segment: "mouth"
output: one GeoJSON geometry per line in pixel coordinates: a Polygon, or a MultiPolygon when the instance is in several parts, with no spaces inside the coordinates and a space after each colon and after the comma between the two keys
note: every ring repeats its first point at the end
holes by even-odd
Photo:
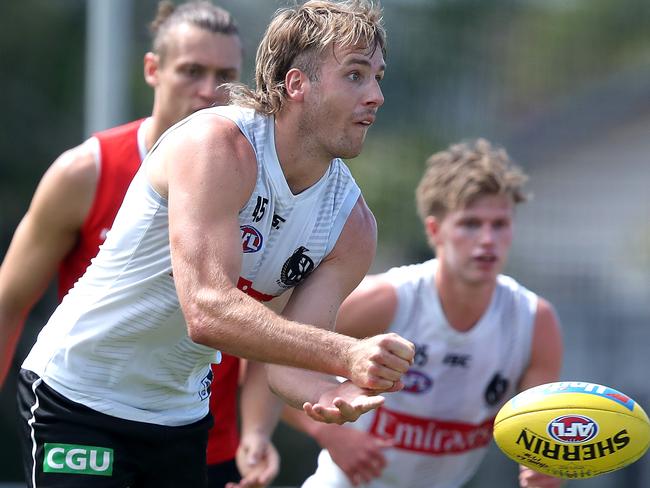
{"type": "Polygon", "coordinates": [[[498,262],[498,258],[496,255],[492,254],[480,254],[482,255],[474,256],[473,259],[479,263],[488,265],[491,264],[498,262]]]}
{"type": "Polygon", "coordinates": [[[374,114],[367,114],[357,120],[355,123],[366,127],[370,127],[374,122],[376,118],[374,114]]]}

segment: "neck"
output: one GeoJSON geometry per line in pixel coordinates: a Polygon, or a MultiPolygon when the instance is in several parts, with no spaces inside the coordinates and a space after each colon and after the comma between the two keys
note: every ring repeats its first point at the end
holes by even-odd
{"type": "Polygon", "coordinates": [[[333,158],[317,147],[313,135],[307,131],[301,124],[294,123],[289,114],[275,117],[275,143],[277,155],[286,180],[293,194],[297,194],[310,187],[320,180],[327,170],[333,158]]]}
{"type": "Polygon", "coordinates": [[[154,116],[150,117],[145,128],[145,144],[147,152],[149,152],[155,143],[160,137],[171,125],[163,122],[162,122],[159,117],[154,116]]]}
{"type": "Polygon", "coordinates": [[[495,281],[484,283],[469,283],[455,276],[439,264],[434,280],[434,285],[437,289],[440,302],[444,313],[451,327],[457,331],[464,332],[471,330],[485,313],[489,307],[496,285],[495,281]]]}

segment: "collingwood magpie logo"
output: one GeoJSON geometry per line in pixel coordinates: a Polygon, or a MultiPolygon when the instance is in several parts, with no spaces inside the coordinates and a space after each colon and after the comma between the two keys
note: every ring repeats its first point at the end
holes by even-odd
{"type": "Polygon", "coordinates": [[[278,282],[279,285],[287,287],[293,287],[297,285],[302,281],[308,277],[315,268],[313,260],[309,256],[304,253],[310,250],[301,245],[287,260],[282,267],[280,279],[278,282]]]}
{"type": "Polygon", "coordinates": [[[427,351],[428,345],[424,344],[415,344],[415,348],[414,365],[421,367],[427,363],[428,359],[428,355],[427,351]]]}
{"type": "Polygon", "coordinates": [[[210,393],[210,386],[213,380],[213,373],[211,368],[208,373],[201,381],[201,387],[198,393],[201,400],[205,400],[209,399],[210,393]]]}
{"type": "Polygon", "coordinates": [[[507,391],[509,384],[509,379],[502,376],[498,371],[493,377],[490,382],[487,386],[484,394],[484,398],[486,402],[489,406],[493,406],[499,404],[504,397],[507,391]]]}

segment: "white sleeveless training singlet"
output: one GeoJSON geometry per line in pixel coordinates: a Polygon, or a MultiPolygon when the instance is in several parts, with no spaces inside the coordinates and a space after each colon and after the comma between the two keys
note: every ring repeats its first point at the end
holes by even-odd
{"type": "MultiPolygon", "coordinates": [[[[64,299],[41,332],[23,367],[36,373],[52,388],[69,399],[106,414],[126,419],[163,425],[186,425],[207,416],[211,375],[209,365],[221,359],[217,350],[190,341],[175,289],[170,256],[167,201],[155,192],[147,180],[145,169],[149,160],[157,155],[154,147],[133,180],[112,228],[88,270],[64,299]]],[[[235,122],[255,150],[258,167],[256,185],[247,203],[239,214],[242,243],[242,266],[238,287],[260,301],[267,301],[301,282],[333,248],[360,192],[345,164],[339,159],[333,160],[325,175],[314,185],[296,196],[291,193],[276,155],[273,118],[260,115],[251,110],[231,106],[201,110],[190,117],[225,117],[235,122]]],[[[216,194],[215,205],[220,204],[216,194]]]]}
{"type": "MultiPolygon", "coordinates": [[[[348,426],[370,432],[379,437],[392,439],[396,447],[385,450],[387,465],[381,478],[360,486],[371,488],[458,488],[471,478],[485,454],[492,437],[493,420],[502,404],[516,393],[517,384],[529,361],[534,321],[538,300],[536,295],[509,277],[500,274],[489,308],[470,331],[463,333],[454,330],[445,318],[434,283],[434,277],[438,263],[435,259],[423,263],[391,269],[384,276],[396,288],[398,299],[396,314],[388,330],[401,335],[416,345],[415,362],[403,379],[406,387],[400,392],[385,394],[385,402],[378,410],[367,413],[348,426]]],[[[352,488],[351,483],[325,450],[319,454],[317,471],[303,484],[303,488],[352,488]]]]}

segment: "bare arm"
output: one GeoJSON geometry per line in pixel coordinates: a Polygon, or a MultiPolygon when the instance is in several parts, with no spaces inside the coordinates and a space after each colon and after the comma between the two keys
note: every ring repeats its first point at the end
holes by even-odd
{"type": "MultiPolygon", "coordinates": [[[[285,315],[295,320],[311,323],[321,327],[332,328],[341,302],[358,283],[368,268],[373,254],[368,254],[367,249],[374,249],[375,220],[361,199],[350,216],[333,251],[309,279],[295,290],[285,310],[285,315]]],[[[356,420],[359,415],[381,404],[384,398],[373,396],[378,391],[364,391],[356,386],[354,381],[339,384],[333,378],[301,370],[269,366],[269,382],[272,388],[286,399],[291,405],[298,406],[301,398],[318,398],[318,403],[314,404],[312,399],[301,406],[309,416],[318,421],[339,423],[356,420]]],[[[394,348],[402,346],[394,333],[359,340],[349,351],[361,360],[354,361],[375,378],[389,378],[393,383],[390,392],[402,387],[397,371],[405,372],[409,366],[394,348]]],[[[360,375],[353,370],[348,379],[360,375]]]]}
{"type": "MultiPolygon", "coordinates": [[[[351,221],[347,235],[345,228],[333,253],[337,253],[329,263],[325,263],[314,274],[304,285],[296,289],[285,311],[285,315],[295,320],[300,321],[310,317],[320,323],[322,327],[332,328],[335,320],[337,332],[360,339],[377,336],[385,331],[392,320],[396,304],[396,297],[392,286],[376,277],[367,278],[346,298],[346,294],[352,289],[360,278],[362,272],[368,268],[370,262],[364,262],[363,247],[357,239],[363,239],[364,232],[361,236],[354,230],[359,227],[351,221]],[[336,294],[323,294],[322,290],[338,290],[336,294]],[[339,308],[337,301],[346,299],[339,308]],[[325,298],[334,299],[334,303],[327,302],[325,298]],[[359,270],[359,263],[364,263],[359,270]],[[348,282],[340,277],[347,277],[348,282]],[[328,268],[323,267],[329,264],[328,268]]],[[[269,379],[272,387],[282,392],[283,396],[296,399],[303,393],[311,390],[310,396],[315,396],[322,387],[317,376],[303,371],[303,379],[293,386],[299,391],[295,392],[288,391],[288,386],[283,380],[287,374],[299,374],[289,368],[269,368],[269,379]]],[[[320,380],[328,381],[334,384],[330,378],[321,377],[320,380]]],[[[297,399],[289,404],[299,406],[297,399]]]]}
{"type": "MultiPolygon", "coordinates": [[[[278,474],[280,467],[280,456],[271,439],[283,407],[283,402],[269,388],[264,364],[240,358],[241,390],[240,402],[241,428],[241,437],[236,456],[237,467],[242,475],[240,483],[228,483],[225,488],[255,488],[268,486],[278,474]]],[[[280,295],[264,305],[277,313],[281,313],[292,293],[291,289],[280,295]]]]}
{"type": "MultiPolygon", "coordinates": [[[[361,199],[354,208],[333,250],[307,280],[299,286],[295,288],[282,314],[290,320],[312,324],[324,329],[333,329],[336,315],[342,301],[357,285],[367,270],[374,256],[376,228],[374,218],[361,199]]],[[[323,388],[330,388],[339,384],[333,377],[280,366],[268,366],[269,383],[272,389],[288,400],[292,406],[301,407],[305,397],[311,402],[315,404],[323,388]],[[291,377],[294,381],[287,381],[287,377],[291,377]]]]}
{"type": "MultiPolygon", "coordinates": [[[[242,438],[237,454],[238,467],[246,482],[265,486],[272,481],[279,471],[279,458],[269,441],[278,419],[282,404],[269,388],[266,376],[261,377],[255,368],[262,370],[262,363],[251,362],[242,389],[241,401],[242,421],[242,438]]],[[[380,475],[386,461],[381,451],[391,443],[363,432],[313,420],[300,410],[285,406],[283,416],[287,423],[311,436],[325,449],[329,449],[335,460],[352,480],[369,480],[380,475]]],[[[360,338],[384,333],[392,319],[397,303],[394,288],[389,284],[376,277],[366,277],[339,308],[337,319],[337,329],[344,329],[341,333],[360,338]]],[[[284,309],[289,293],[282,295],[282,306],[274,310],[284,309]]],[[[374,232],[374,225],[366,231],[374,232]]]]}
{"type": "Polygon", "coordinates": [[[253,432],[266,437],[270,438],[277,423],[279,416],[282,404],[274,394],[269,390],[264,365],[261,363],[249,361],[247,367],[243,384],[241,389],[242,419],[242,433],[253,432]]]}
{"type": "Polygon", "coordinates": [[[52,165],[44,175],[34,195],[29,208],[16,230],[0,269],[0,387],[4,383],[26,318],[35,302],[39,300],[55,273],[60,262],[75,244],[78,234],[93,201],[97,177],[96,163],[89,141],[63,153],[52,165]]]}
{"type": "MultiPolygon", "coordinates": [[[[252,192],[256,174],[255,156],[249,144],[234,124],[217,116],[200,116],[179,129],[157,148],[148,170],[152,183],[162,193],[168,192],[171,255],[178,295],[188,326],[188,332],[193,341],[249,359],[316,370],[321,372],[353,378],[360,386],[382,390],[390,389],[413,357],[413,345],[395,335],[376,348],[377,355],[390,356],[376,373],[368,371],[377,360],[368,357],[368,349],[359,347],[358,340],[281,317],[238,290],[235,285],[241,266],[241,248],[238,213],[252,192]]],[[[328,306],[333,316],[339,303],[330,302],[328,306]]],[[[328,272],[316,270],[310,278],[328,272]]]]}
{"type": "Polygon", "coordinates": [[[372,275],[366,277],[342,304],[336,318],[336,331],[346,335],[358,338],[369,337],[384,333],[393,321],[397,308],[397,296],[394,286],[381,275],[372,275]]]}
{"type": "MultiPolygon", "coordinates": [[[[559,323],[552,306],[545,300],[540,298],[538,304],[534,327],[530,363],[521,380],[519,387],[520,391],[542,384],[557,381],[560,377],[563,349],[561,333],[559,323]]],[[[520,466],[519,483],[522,488],[558,488],[564,483],[561,479],[542,474],[524,466],[520,466]]]]}
{"type": "MultiPolygon", "coordinates": [[[[365,432],[339,425],[316,422],[300,411],[292,408],[285,407],[282,414],[282,419],[294,428],[307,434],[316,440],[321,447],[328,450],[332,458],[345,474],[354,486],[380,476],[387,462],[382,451],[391,445],[390,441],[375,437],[365,432]]],[[[393,321],[397,306],[397,296],[394,287],[380,275],[365,277],[360,285],[346,298],[339,310],[336,320],[336,330],[341,333],[358,338],[370,337],[385,332],[393,321]]]]}
{"type": "Polygon", "coordinates": [[[268,386],[264,365],[253,361],[249,361],[246,368],[245,378],[242,385],[240,401],[241,421],[241,438],[236,457],[237,465],[242,477],[241,482],[228,485],[228,488],[256,488],[266,486],[277,476],[280,466],[279,454],[271,442],[271,438],[278,421],[282,406],[281,400],[271,392],[268,386]]]}
{"type": "Polygon", "coordinates": [[[559,380],[561,370],[563,349],[560,327],[556,314],[549,302],[540,297],[538,304],[534,327],[531,354],[529,364],[520,381],[519,387],[520,391],[542,384],[559,380]]]}

